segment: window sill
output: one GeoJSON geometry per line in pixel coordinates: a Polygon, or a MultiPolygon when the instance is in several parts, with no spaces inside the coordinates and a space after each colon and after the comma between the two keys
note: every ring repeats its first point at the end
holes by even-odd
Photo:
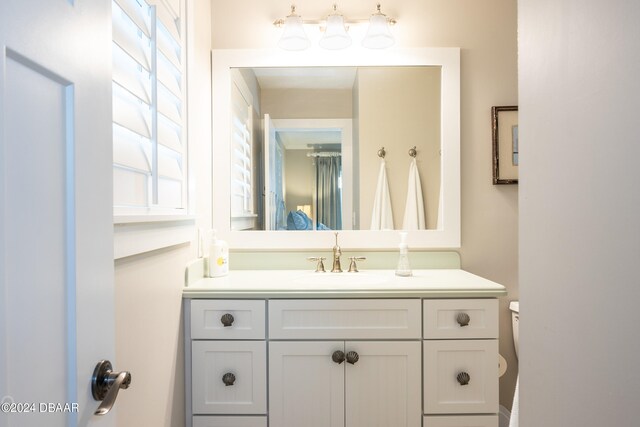
{"type": "Polygon", "coordinates": [[[114,217],[114,259],[119,259],[190,242],[196,239],[195,230],[195,216],[179,215],[120,215],[114,217]]]}
{"type": "Polygon", "coordinates": [[[167,214],[160,214],[138,215],[114,215],[113,220],[114,225],[138,223],[153,223],[164,222],[193,221],[196,217],[193,215],[167,214]]]}

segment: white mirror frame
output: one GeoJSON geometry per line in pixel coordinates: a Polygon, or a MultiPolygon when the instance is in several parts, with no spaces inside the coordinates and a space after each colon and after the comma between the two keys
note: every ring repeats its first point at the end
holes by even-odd
{"type": "MultiPolygon", "coordinates": [[[[460,48],[399,48],[377,51],[361,48],[355,53],[351,50],[337,52],[314,49],[302,52],[287,52],[273,49],[255,50],[212,50],[213,133],[213,224],[219,236],[228,242],[232,250],[264,250],[269,249],[292,250],[329,250],[334,244],[334,231],[230,231],[230,123],[231,69],[243,67],[383,66],[440,66],[442,70],[441,79],[441,186],[442,190],[439,229],[408,232],[408,244],[410,248],[423,249],[459,248],[461,239],[460,218],[460,48]]],[[[344,249],[397,249],[399,241],[398,231],[341,230],[339,244],[344,249]]]]}

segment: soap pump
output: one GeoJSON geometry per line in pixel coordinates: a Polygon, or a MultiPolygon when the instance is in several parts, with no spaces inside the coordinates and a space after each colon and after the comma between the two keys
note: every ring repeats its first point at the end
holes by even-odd
{"type": "Polygon", "coordinates": [[[408,232],[400,232],[400,242],[399,247],[400,251],[399,258],[395,274],[398,276],[407,277],[412,276],[412,272],[409,261],[408,252],[408,246],[406,242],[408,232]]]}
{"type": "Polygon", "coordinates": [[[229,270],[228,266],[229,250],[227,242],[217,239],[215,230],[212,231],[212,232],[208,262],[209,268],[209,277],[219,277],[227,275],[229,270]]]}

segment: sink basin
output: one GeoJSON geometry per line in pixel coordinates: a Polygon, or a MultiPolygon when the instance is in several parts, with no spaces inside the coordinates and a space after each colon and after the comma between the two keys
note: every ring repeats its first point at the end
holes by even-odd
{"type": "Polygon", "coordinates": [[[334,287],[348,287],[371,286],[379,285],[385,283],[389,280],[388,276],[381,274],[375,274],[359,272],[357,273],[334,273],[326,272],[324,273],[308,273],[293,280],[294,284],[304,287],[314,287],[319,286],[334,287]]]}

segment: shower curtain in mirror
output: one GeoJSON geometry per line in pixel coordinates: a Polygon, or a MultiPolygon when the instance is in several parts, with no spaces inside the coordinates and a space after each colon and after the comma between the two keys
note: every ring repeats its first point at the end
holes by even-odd
{"type": "Polygon", "coordinates": [[[322,224],[333,230],[342,230],[342,198],[340,185],[341,165],[341,157],[337,156],[329,157],[316,157],[316,205],[317,221],[322,224]]]}

